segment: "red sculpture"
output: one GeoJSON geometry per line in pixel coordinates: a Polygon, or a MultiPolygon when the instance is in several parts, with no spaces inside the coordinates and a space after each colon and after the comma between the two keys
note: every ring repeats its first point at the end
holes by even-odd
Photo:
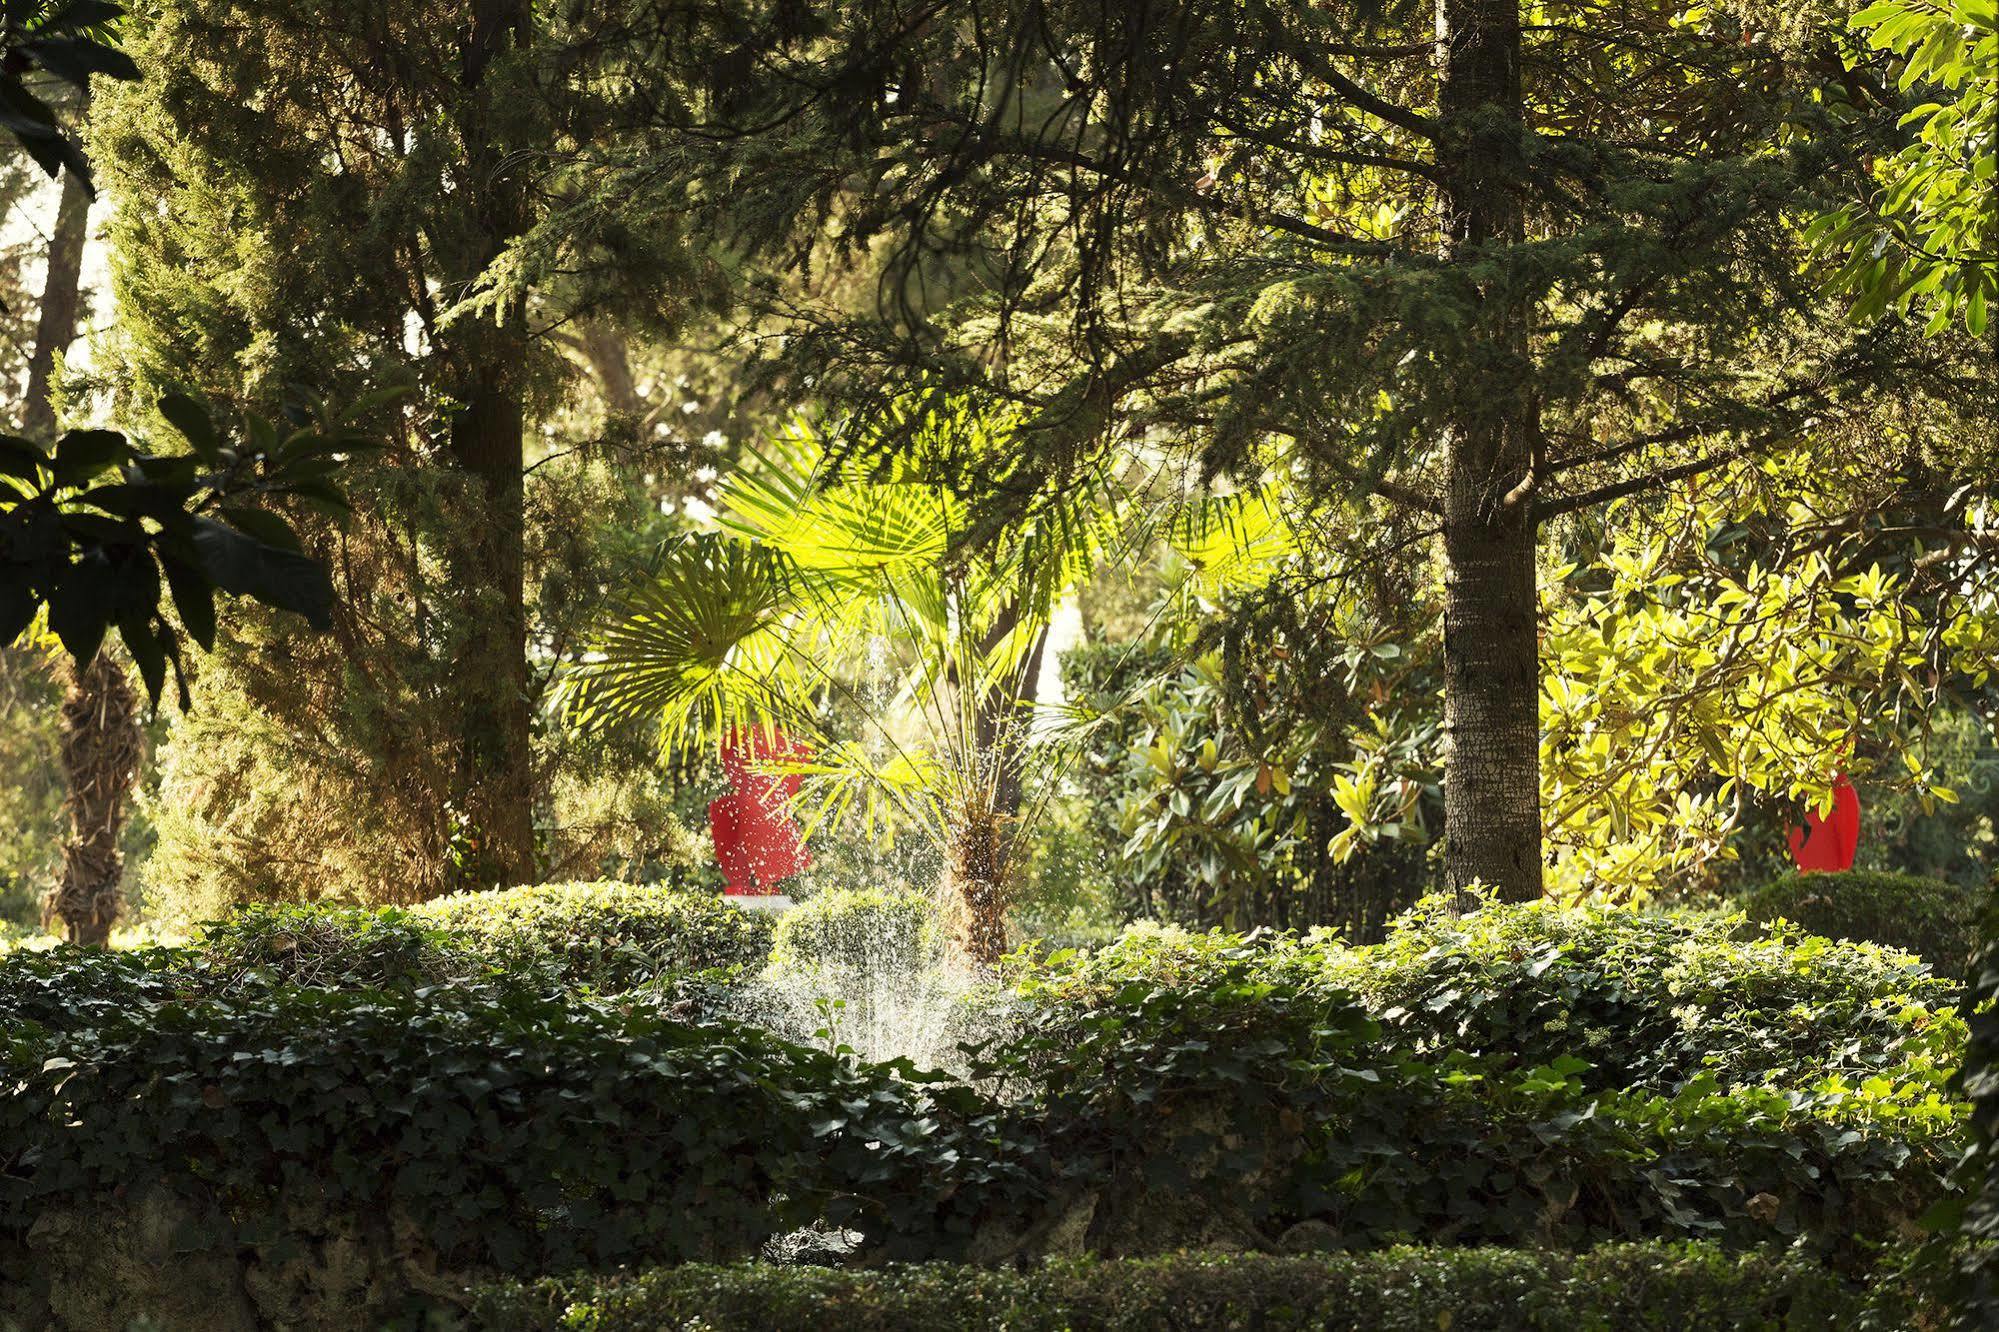
{"type": "Polygon", "coordinates": [[[1837,872],[1851,869],[1855,861],[1860,831],[1860,807],[1856,791],[1845,776],[1841,775],[1836,780],[1831,811],[1823,819],[1815,809],[1806,814],[1806,828],[1793,828],[1789,837],[1790,851],[1800,870],[1837,872]]]}
{"type": "Polygon", "coordinates": [[[812,861],[787,807],[803,781],[798,773],[769,773],[769,766],[803,761],[811,752],[775,728],[757,728],[744,732],[732,732],[721,748],[721,761],[734,790],[709,804],[712,841],[727,882],[725,895],[775,896],[779,882],[809,867],[812,861]]]}

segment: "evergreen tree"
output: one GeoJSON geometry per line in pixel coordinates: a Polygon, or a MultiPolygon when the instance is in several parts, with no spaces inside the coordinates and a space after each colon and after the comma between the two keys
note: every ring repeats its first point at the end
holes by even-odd
{"type": "MultiPolygon", "coordinates": [[[[1875,395],[1913,382],[1952,397],[1969,391],[1954,347],[1909,348],[1894,330],[1845,329],[1818,289],[1798,233],[1827,204],[1821,175],[1838,138],[1819,93],[1842,73],[1831,16],[1740,7],[1440,0],[1435,5],[1113,0],[868,0],[812,11],[784,3],[701,9],[640,0],[632,72],[672,66],[706,91],[681,103],[648,98],[627,108],[635,151],[603,155],[602,205],[705,217],[766,262],[807,262],[840,245],[896,255],[876,312],[795,308],[783,368],[865,406],[910,382],[980,386],[1039,408],[1017,465],[993,484],[997,512],[1027,509],[1097,449],[1145,442],[1193,443],[1214,473],[1296,466],[1326,498],[1366,492],[1380,514],[1413,510],[1436,528],[1444,572],[1447,880],[1529,899],[1542,891],[1536,600],[1538,534],[1548,522],[1800,440],[1843,449],[1876,427],[1875,395]],[[985,278],[973,297],[929,313],[915,296],[940,255],[958,256],[985,278]]],[[[568,225],[554,218],[518,247],[551,265],[568,225]]]]}
{"type": "MultiPolygon", "coordinates": [[[[121,203],[109,229],[123,325],[113,373],[134,402],[156,385],[190,386],[219,399],[271,403],[297,382],[346,401],[405,377],[420,384],[418,405],[376,415],[392,446],[365,466],[348,465],[362,513],[341,535],[322,524],[307,540],[332,562],[343,593],[333,643],[309,644],[250,625],[229,655],[261,708],[287,714],[279,728],[329,763],[388,764],[370,779],[409,800],[396,895],[435,891],[447,855],[460,879],[515,883],[536,877],[526,577],[528,429],[557,404],[563,367],[549,339],[534,334],[602,309],[606,284],[571,273],[558,307],[546,287],[454,318],[454,305],[507,245],[560,197],[550,160],[571,144],[569,121],[588,115],[587,80],[538,12],[517,0],[459,6],[313,0],[178,0],[163,7],[132,47],[146,77],[106,98],[93,141],[121,203]]],[[[617,254],[633,291],[650,291],[651,253],[676,253],[663,230],[617,254]]]]}

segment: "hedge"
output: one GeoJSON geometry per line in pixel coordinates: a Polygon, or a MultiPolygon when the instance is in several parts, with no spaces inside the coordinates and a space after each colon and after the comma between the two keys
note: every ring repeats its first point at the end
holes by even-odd
{"type": "Polygon", "coordinates": [[[781,969],[826,973],[833,977],[881,972],[912,972],[936,965],[943,956],[945,943],[930,898],[915,891],[835,888],[821,891],[777,918],[770,962],[781,969]]]}
{"type": "Polygon", "coordinates": [[[410,910],[417,922],[445,931],[504,966],[552,966],[566,982],[608,991],[629,989],[663,976],[715,969],[761,966],[771,951],[774,924],[768,913],[739,909],[714,892],[603,882],[545,884],[454,895],[425,902],[410,910]]]}
{"type": "Polygon", "coordinates": [[[925,1087],[727,1023],[688,1025],[653,1016],[505,992],[399,995],[284,989],[240,997],[162,1003],[65,1030],[9,1021],[0,1038],[0,1249],[21,1241],[42,1209],[160,1186],[182,1196],[212,1198],[226,1215],[259,1225],[294,1207],[406,1226],[444,1267],[514,1271],[745,1254],[773,1234],[824,1217],[869,1234],[919,1234],[927,1244],[969,1227],[953,1210],[1003,1197],[1014,1174],[1001,1153],[968,1140],[967,1116],[986,1105],[964,1087],[925,1087]]]}
{"type": "Polygon", "coordinates": [[[1788,875],[1745,896],[1742,908],[1756,922],[1790,921],[1814,934],[1881,945],[1913,954],[1928,962],[1941,976],[1963,979],[1978,943],[1977,921],[1986,895],[1984,890],[1943,879],[1884,872],[1850,871],[1839,873],[1800,873],[1788,875]]]}
{"type": "MultiPolygon", "coordinates": [[[[817,1332],[1280,1332],[1643,1332],[1714,1332],[1721,1329],[1821,1329],[1848,1325],[1864,1297],[1804,1258],[1776,1253],[1732,1254],[1700,1245],[1628,1245],[1575,1254],[1498,1249],[1401,1248],[1367,1255],[1325,1257],[1189,1254],[1147,1260],[1062,1262],[1021,1272],[939,1264],[856,1271],[767,1266],[690,1266],[611,1281],[548,1280],[475,1291],[467,1321],[484,1332],[659,1332],[669,1329],[734,1332],[807,1327],[817,1332]]],[[[1876,1295],[1894,1327],[1911,1325],[1896,1290],[1876,1295]]]]}
{"type": "Polygon", "coordinates": [[[1715,1236],[1743,1245],[1794,1235],[1827,1245],[1892,1236],[1940,1196],[1965,1109],[1940,1090],[1941,1073],[1923,1061],[1851,1083],[1835,1078],[1793,1089],[1694,1077],[1670,1092],[1601,1086],[1586,1059],[1564,1053],[1534,1068],[1465,1051],[1412,1053],[1353,997],[1327,981],[1324,959],[1307,950],[1186,937],[1134,940],[1091,958],[1053,958],[1019,983],[1029,1005],[1025,1025],[992,1043],[973,1075],[1017,1097],[1069,1174],[1099,1181],[1088,1226],[1091,1248],[1114,1254],[1153,1251],[1206,1234],[1254,1244],[1301,1220],[1330,1224],[1349,1248],[1409,1239],[1584,1245],[1608,1239],[1715,1236]]]}
{"type": "Polygon", "coordinates": [[[1965,1109],[1941,1089],[1937,1048],[1957,1019],[1925,998],[1935,981],[1881,951],[1816,941],[1725,941],[1709,926],[1525,910],[1417,927],[1446,942],[1422,955],[1388,944],[1383,971],[1428,1017],[1357,995],[1342,982],[1359,951],[1316,942],[1137,933],[1092,958],[1058,955],[1017,974],[1012,1023],[974,1054],[968,1084],[793,1047],[747,1025],[676,1020],[651,988],[608,998],[490,980],[429,984],[434,927],[399,918],[364,922],[352,953],[276,916],[198,949],[104,956],[65,949],[0,962],[0,1279],[35,1268],[30,1233],[40,1219],[163,1190],[192,1207],[213,1250],[260,1255],[298,1230],[402,1235],[450,1272],[528,1272],[746,1255],[775,1233],[817,1222],[860,1232],[863,1257],[1009,1262],[1067,1250],[1118,1258],[1214,1244],[1261,1249],[1299,1241],[1358,1252],[1403,1242],[1540,1244],[1572,1249],[1631,1239],[1714,1238],[1744,1249],[1792,1239],[1850,1266],[1938,1200],[1965,1109]],[[1544,1020],[1520,1039],[1543,1063],[1514,1058],[1502,1033],[1563,1003],[1654,1024],[1669,997],[1702,1020],[1673,1017],[1676,1047],[1649,1064],[1627,1041],[1566,1043],[1544,1020]],[[1857,1072],[1809,1081],[1796,1074],[1800,1043],[1833,1031],[1840,1043],[1819,1056],[1857,1072]],[[1648,979],[1633,958],[1663,955],[1680,989],[1648,979]],[[353,985],[359,973],[402,979],[389,989],[353,985]],[[1463,1049],[1438,1049],[1439,1030],[1462,1028],[1463,1049]],[[1716,959],[1749,957],[1738,985],[1716,959]],[[1502,1014],[1478,1025],[1480,994],[1502,1014]]]}
{"type": "Polygon", "coordinates": [[[1956,988],[1901,951],[1782,932],[1763,936],[1737,916],[1698,912],[1650,913],[1615,907],[1562,907],[1551,903],[1493,906],[1461,915],[1436,898],[1398,921],[1383,944],[1351,949],[1330,936],[1232,935],[1140,927],[1091,957],[1060,955],[1018,977],[1029,989],[1058,990],[1069,1000],[1137,981],[1197,988],[1211,975],[1233,970],[1281,986],[1320,986],[1357,994],[1394,1048],[1428,1060],[1453,1052],[1475,1055],[1495,1068],[1531,1069],[1566,1057],[1588,1061],[1583,1080],[1594,1089],[1644,1089],[1667,1095],[1705,1075],[1722,1084],[1809,1089],[1828,1076],[1922,1078],[1938,1086],[1960,1058],[1966,1030],[1953,1005],[1956,988]]]}

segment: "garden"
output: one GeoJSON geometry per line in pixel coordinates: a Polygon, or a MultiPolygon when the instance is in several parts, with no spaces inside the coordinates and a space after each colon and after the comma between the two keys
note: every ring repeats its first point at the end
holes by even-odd
{"type": "Polygon", "coordinates": [[[0,1332],[1387,1332],[1999,1327],[1999,35],[1991,0],[1819,4],[1340,0],[623,0],[572,6],[509,0],[0,1],[0,742],[0,1332]]]}

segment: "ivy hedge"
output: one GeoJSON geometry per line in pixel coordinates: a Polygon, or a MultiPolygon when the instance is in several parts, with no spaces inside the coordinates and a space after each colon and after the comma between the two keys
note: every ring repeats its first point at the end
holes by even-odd
{"type": "MultiPolygon", "coordinates": [[[[1097,1252],[1154,1252],[1189,1234],[1256,1244],[1295,1226],[1323,1227],[1325,1241],[1350,1248],[1411,1238],[1458,1243],[1537,1241],[1570,1245],[1661,1236],[1717,1236],[1742,1244],[1795,1236],[1826,1247],[1894,1234],[1940,1195],[1964,1117],[1926,1043],[1914,1041],[1904,1064],[1870,1049],[1867,1078],[1832,1076],[1790,1086],[1696,1075],[1663,1091],[1640,1085],[1608,1088],[1587,1059],[1564,1053],[1531,1067],[1472,1042],[1445,1053],[1411,1041],[1342,988],[1315,947],[1167,933],[1137,935],[1090,956],[1055,956],[1016,981],[1028,1002],[1024,1025],[994,1042],[973,1072],[1027,1106],[1069,1171],[1098,1180],[1087,1231],[1097,1252]]],[[[1744,1019],[1750,1048],[1766,1046],[1756,1022],[1744,1019]]]]}
{"type": "Polygon", "coordinates": [[[1940,982],[1906,955],[1821,940],[1746,937],[1738,921],[1519,908],[1413,919],[1377,950],[1349,950],[1327,940],[1136,931],[1099,952],[1016,961],[1003,1021],[970,1058],[968,1083],[798,1048],[680,1001],[663,968],[740,958],[750,941],[654,943],[622,974],[614,953],[533,940],[570,900],[607,911],[606,894],[561,892],[483,938],[407,913],[258,913],[213,931],[200,947],[105,955],[65,950],[0,958],[0,1271],[21,1300],[49,1256],[38,1220],[150,1195],[171,1196],[203,1251],[269,1265],[300,1235],[345,1234],[462,1277],[747,1256],[775,1234],[821,1222],[857,1232],[866,1258],[1013,1262],[1060,1252],[1132,1257],[1194,1246],[1363,1252],[1408,1241],[1590,1248],[1609,1241],[1708,1238],[1745,1250],[1788,1241],[1850,1270],[1941,1198],[1966,1111],[1945,1084],[1964,1033],[1940,982]]]}
{"type": "Polygon", "coordinates": [[[1400,920],[1382,945],[1350,949],[1329,936],[1237,935],[1139,927],[1089,956],[1071,952],[1016,967],[1016,983],[1068,1003],[1136,981],[1197,990],[1215,976],[1239,975],[1282,987],[1325,987],[1355,994],[1382,1026],[1382,1040],[1415,1057],[1473,1054],[1494,1068],[1529,1069],[1567,1058],[1589,1063],[1583,1079],[1592,1088],[1672,1092],[1702,1077],[1722,1084],[1808,1088],[1833,1075],[1855,1081],[1883,1074],[1941,1085],[1960,1059],[1966,1028],[1955,1007],[1956,987],[1915,957],[1891,948],[1753,928],[1737,915],[1708,912],[1644,913],[1616,907],[1563,907],[1550,903],[1497,906],[1461,916],[1434,898],[1400,920]]]}
{"type": "MultiPolygon", "coordinates": [[[[1371,1254],[1327,1257],[1191,1254],[1144,1260],[1062,1262],[1018,1272],[938,1264],[857,1271],[768,1266],[689,1266],[607,1281],[553,1280],[484,1288],[475,1293],[467,1321],[486,1332],[654,1332],[665,1327],[737,1332],[809,1327],[822,1332],[1244,1332],[1628,1332],[1745,1329],[1814,1331],[1848,1324],[1866,1298],[1821,1267],[1793,1254],[1730,1254],[1706,1245],[1612,1245],[1581,1254],[1500,1249],[1399,1248],[1371,1254]]],[[[1887,1286],[1870,1297],[1887,1326],[1917,1326],[1909,1295],[1887,1286]]]]}
{"type": "Polygon", "coordinates": [[[252,1252],[277,1262],[302,1230],[420,1254],[440,1272],[531,1272],[748,1255],[773,1234],[823,1219],[857,1230],[891,1253],[969,1233],[973,1213],[1028,1186],[1029,1175],[978,1121],[990,1108],[974,1093],[784,1044],[746,1026],[678,1023],[648,1014],[502,992],[399,995],[285,988],[246,996],[161,1002],[59,1031],[30,1021],[6,1021],[0,1042],[0,1284],[16,1299],[35,1282],[35,1224],[42,1215],[162,1190],[183,1203],[182,1251],[252,1252]]]}

